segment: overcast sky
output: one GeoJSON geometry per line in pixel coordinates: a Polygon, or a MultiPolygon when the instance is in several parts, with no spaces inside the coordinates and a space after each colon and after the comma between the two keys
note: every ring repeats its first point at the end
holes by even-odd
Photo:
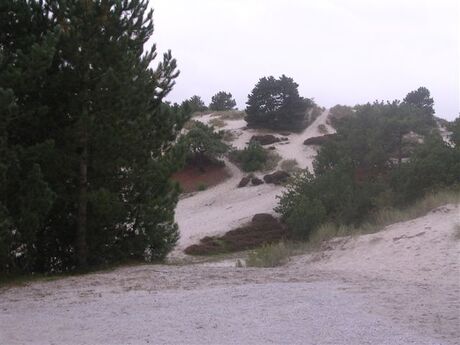
{"type": "Polygon", "coordinates": [[[216,92],[222,90],[232,92],[240,109],[245,108],[246,98],[260,77],[271,75],[278,76],[285,74],[293,78],[299,85],[300,94],[305,97],[313,97],[319,105],[329,107],[339,103],[351,105],[368,101],[402,99],[410,91],[424,85],[430,90],[435,101],[436,115],[448,119],[456,118],[460,110],[460,0],[454,0],[320,0],[150,0],[154,13],[155,32],[153,39],[160,53],[170,49],[177,60],[181,74],[168,100],[179,102],[197,93],[207,104],[216,92]]]}

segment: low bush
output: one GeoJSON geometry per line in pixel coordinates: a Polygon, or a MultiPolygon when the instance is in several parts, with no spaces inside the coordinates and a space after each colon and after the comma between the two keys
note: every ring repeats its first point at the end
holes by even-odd
{"type": "Polygon", "coordinates": [[[355,109],[352,107],[338,104],[331,108],[329,112],[329,116],[327,121],[331,126],[336,127],[341,120],[348,118],[353,116],[355,109]]]}
{"type": "Polygon", "coordinates": [[[219,161],[229,149],[228,145],[222,141],[220,133],[214,132],[213,128],[195,120],[193,125],[185,135],[180,138],[177,147],[182,149],[185,153],[187,162],[192,165],[200,167],[204,167],[208,161],[219,161]]]}
{"type": "Polygon", "coordinates": [[[213,118],[209,120],[209,124],[215,127],[220,128],[224,127],[226,124],[226,122],[220,118],[213,118]]]}
{"type": "Polygon", "coordinates": [[[197,189],[198,191],[202,191],[206,190],[208,186],[204,183],[200,183],[199,185],[198,183],[197,189]]]}
{"type": "Polygon", "coordinates": [[[246,115],[245,111],[235,110],[230,110],[226,111],[219,111],[212,114],[212,116],[220,117],[223,120],[239,120],[244,119],[244,118],[246,115]]]}
{"type": "Polygon", "coordinates": [[[301,169],[298,167],[298,163],[296,159],[286,159],[281,162],[280,165],[281,170],[291,173],[294,173],[299,171],[301,169]]]}
{"type": "Polygon", "coordinates": [[[237,137],[237,136],[234,131],[230,130],[222,130],[218,132],[221,136],[223,141],[230,142],[234,141],[237,137]]]}
{"type": "Polygon", "coordinates": [[[283,265],[288,262],[291,255],[291,249],[283,242],[278,243],[265,245],[250,252],[246,261],[246,266],[251,267],[274,267],[283,265]]]}
{"type": "Polygon", "coordinates": [[[248,172],[252,172],[261,170],[266,171],[274,169],[278,163],[282,159],[280,155],[273,151],[264,149],[259,143],[254,141],[249,143],[247,147],[241,150],[235,150],[230,153],[230,159],[238,165],[243,171],[248,172]]]}
{"type": "Polygon", "coordinates": [[[327,134],[328,134],[328,132],[327,128],[324,124],[320,124],[319,126],[318,124],[318,129],[319,133],[324,135],[327,134]]]}
{"type": "Polygon", "coordinates": [[[267,214],[259,214],[254,216],[251,222],[245,225],[230,231],[219,237],[205,237],[200,240],[200,243],[189,246],[183,251],[187,254],[192,255],[213,255],[217,254],[241,251],[256,248],[260,246],[278,242],[287,238],[287,232],[285,226],[281,224],[278,220],[271,215],[267,214]]]}
{"type": "Polygon", "coordinates": [[[453,235],[455,240],[460,241],[460,224],[456,224],[454,227],[454,233],[453,235]]]}
{"type": "Polygon", "coordinates": [[[445,190],[429,194],[407,207],[403,208],[385,208],[381,209],[370,216],[366,220],[358,226],[340,224],[329,222],[323,223],[314,230],[309,237],[309,241],[312,246],[316,246],[335,237],[374,233],[379,231],[389,225],[414,219],[423,216],[432,210],[449,203],[456,204],[460,203],[460,191],[452,190],[445,190]]]}

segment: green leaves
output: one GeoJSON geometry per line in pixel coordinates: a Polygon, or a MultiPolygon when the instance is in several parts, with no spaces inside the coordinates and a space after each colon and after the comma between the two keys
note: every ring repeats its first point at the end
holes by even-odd
{"type": "Polygon", "coordinates": [[[210,109],[216,111],[222,111],[234,109],[236,105],[236,103],[231,93],[223,92],[225,91],[221,91],[219,92],[213,96],[211,102],[209,106],[210,109]]]}
{"type": "Polygon", "coordinates": [[[186,157],[189,163],[201,165],[205,163],[205,160],[218,160],[229,150],[229,146],[223,142],[221,137],[218,133],[214,132],[213,128],[200,122],[196,121],[193,127],[179,140],[179,145],[185,148],[186,153],[186,157]]]}
{"type": "Polygon", "coordinates": [[[2,214],[0,236],[7,241],[0,249],[0,272],[15,269],[19,271],[61,271],[74,269],[77,261],[75,241],[80,220],[79,205],[87,201],[85,237],[88,249],[88,264],[94,265],[134,258],[143,259],[147,251],[150,258],[161,258],[172,248],[178,236],[173,216],[179,190],[169,180],[169,176],[180,165],[174,151],[175,139],[189,115],[162,102],[171,90],[179,73],[175,59],[167,51],[155,68],[156,46],[145,52],[143,48],[153,33],[152,11],[147,10],[147,0],[70,1],[46,0],[18,1],[8,0],[0,5],[0,171],[0,206],[2,214]],[[82,156],[86,171],[86,182],[82,183],[82,156]],[[81,198],[83,187],[87,190],[81,198]]]}
{"type": "Polygon", "coordinates": [[[283,129],[298,131],[308,126],[307,109],[314,105],[312,101],[299,96],[298,89],[298,85],[290,78],[283,75],[277,80],[273,76],[261,78],[252,91],[248,98],[246,111],[247,115],[245,119],[250,127],[255,127],[283,129]]]}

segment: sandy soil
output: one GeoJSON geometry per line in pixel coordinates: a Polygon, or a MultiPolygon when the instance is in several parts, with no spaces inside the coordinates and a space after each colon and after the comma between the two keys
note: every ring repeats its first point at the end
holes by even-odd
{"type": "Polygon", "coordinates": [[[0,292],[0,344],[310,344],[460,344],[460,240],[455,237],[455,224],[460,224],[460,205],[445,205],[420,218],[390,226],[379,233],[352,238],[338,238],[324,246],[324,250],[312,254],[295,257],[286,266],[270,269],[228,267],[228,261],[211,265],[149,265],[120,268],[110,272],[67,278],[49,282],[36,282],[23,287],[3,288],[0,292]]]}
{"type": "MultiPolygon", "coordinates": [[[[282,187],[266,184],[241,188],[237,188],[238,183],[245,174],[234,165],[227,161],[227,171],[232,176],[223,183],[196,194],[192,197],[180,200],[176,209],[176,221],[179,226],[181,237],[178,245],[172,256],[181,256],[181,251],[186,247],[196,242],[204,236],[222,234],[249,221],[255,213],[274,213],[273,209],[277,203],[276,196],[282,194],[282,187]]],[[[318,130],[318,125],[325,124],[331,134],[335,131],[326,122],[329,113],[327,109],[307,128],[303,132],[290,134],[288,143],[278,143],[274,145],[278,153],[285,159],[296,159],[302,168],[312,168],[312,164],[316,151],[311,147],[303,145],[303,141],[309,137],[321,135],[318,130]]],[[[220,129],[231,129],[238,135],[232,145],[240,149],[246,146],[253,134],[268,133],[269,131],[250,129],[245,128],[246,124],[245,120],[226,120],[226,126],[220,129]]],[[[194,119],[207,123],[213,118],[212,113],[194,119]]],[[[259,173],[255,175],[261,177],[264,173],[259,173]]]]}

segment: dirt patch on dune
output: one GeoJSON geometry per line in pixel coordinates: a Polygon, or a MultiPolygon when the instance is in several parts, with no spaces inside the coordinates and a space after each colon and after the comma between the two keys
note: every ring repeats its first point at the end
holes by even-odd
{"type": "Polygon", "coordinates": [[[188,165],[180,171],[172,175],[172,180],[178,182],[181,187],[182,192],[187,193],[206,189],[219,184],[231,177],[231,175],[225,165],[211,162],[200,168],[193,165],[188,165]]]}
{"type": "Polygon", "coordinates": [[[209,255],[222,253],[235,252],[254,248],[269,243],[280,241],[288,236],[286,227],[270,214],[256,214],[250,223],[230,231],[219,237],[211,237],[207,236],[201,239],[200,243],[189,246],[183,251],[187,254],[192,255],[209,255]]]}

